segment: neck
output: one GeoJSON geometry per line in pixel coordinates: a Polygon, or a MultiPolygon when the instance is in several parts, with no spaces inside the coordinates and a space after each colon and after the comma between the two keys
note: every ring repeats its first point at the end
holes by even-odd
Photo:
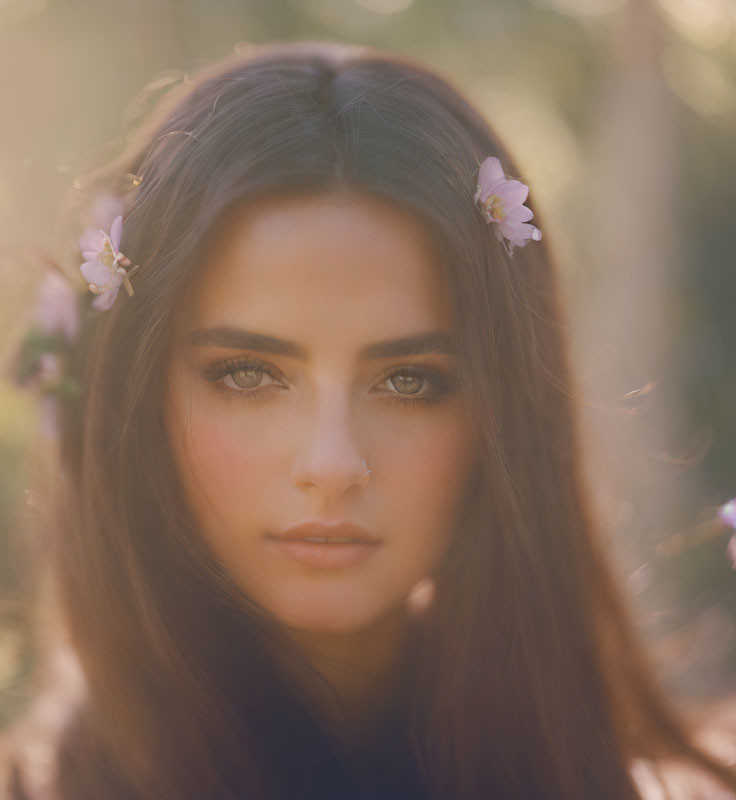
{"type": "Polygon", "coordinates": [[[365,629],[341,633],[330,633],[288,629],[289,636],[302,650],[310,663],[322,676],[329,686],[306,686],[302,677],[300,684],[315,701],[315,705],[341,740],[350,748],[371,748],[381,722],[388,710],[392,695],[400,679],[408,655],[409,623],[405,608],[401,608],[365,629]]]}

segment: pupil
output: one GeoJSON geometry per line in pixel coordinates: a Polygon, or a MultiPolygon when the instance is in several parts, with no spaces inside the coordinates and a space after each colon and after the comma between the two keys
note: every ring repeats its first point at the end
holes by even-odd
{"type": "Polygon", "coordinates": [[[407,393],[416,393],[421,387],[421,381],[424,379],[420,376],[414,375],[403,375],[399,374],[393,376],[391,380],[395,387],[400,391],[402,387],[409,390],[407,393]]]}

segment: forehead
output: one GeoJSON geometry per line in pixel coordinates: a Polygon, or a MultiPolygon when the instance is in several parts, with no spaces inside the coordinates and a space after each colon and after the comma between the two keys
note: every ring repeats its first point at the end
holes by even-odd
{"type": "Polygon", "coordinates": [[[198,274],[192,298],[195,324],[239,324],[270,333],[288,333],[303,341],[311,335],[330,335],[375,337],[376,329],[407,334],[430,329],[451,330],[450,308],[437,249],[431,236],[416,217],[380,200],[345,191],[322,195],[299,195],[265,199],[242,206],[230,214],[220,228],[198,274]]]}

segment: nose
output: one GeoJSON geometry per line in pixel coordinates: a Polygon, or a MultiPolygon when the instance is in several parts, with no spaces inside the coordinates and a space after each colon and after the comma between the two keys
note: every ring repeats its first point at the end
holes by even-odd
{"type": "Polygon", "coordinates": [[[317,403],[312,413],[305,417],[302,444],[292,464],[292,481],[301,488],[317,490],[327,499],[337,498],[354,486],[364,486],[369,480],[368,466],[355,435],[355,416],[348,399],[344,397],[333,387],[332,391],[325,391],[326,397],[317,403]]]}

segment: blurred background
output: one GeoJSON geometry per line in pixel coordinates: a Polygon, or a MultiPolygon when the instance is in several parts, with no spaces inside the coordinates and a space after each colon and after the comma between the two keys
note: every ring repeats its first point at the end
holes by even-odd
{"type": "MultiPolygon", "coordinates": [[[[531,190],[539,224],[557,257],[566,295],[588,455],[588,479],[597,499],[604,530],[639,626],[666,687],[688,704],[731,708],[736,694],[736,573],[726,551],[731,530],[715,518],[718,507],[736,493],[736,180],[736,0],[0,0],[0,338],[11,339],[40,276],[38,254],[53,247],[59,207],[75,176],[116,155],[156,99],[213,60],[258,41],[312,39],[365,43],[410,54],[445,74],[481,108],[510,147],[531,190]]],[[[39,415],[33,399],[0,381],[0,728],[20,714],[30,698],[29,676],[34,662],[24,548],[16,532],[28,509],[28,449],[39,415]]]]}

